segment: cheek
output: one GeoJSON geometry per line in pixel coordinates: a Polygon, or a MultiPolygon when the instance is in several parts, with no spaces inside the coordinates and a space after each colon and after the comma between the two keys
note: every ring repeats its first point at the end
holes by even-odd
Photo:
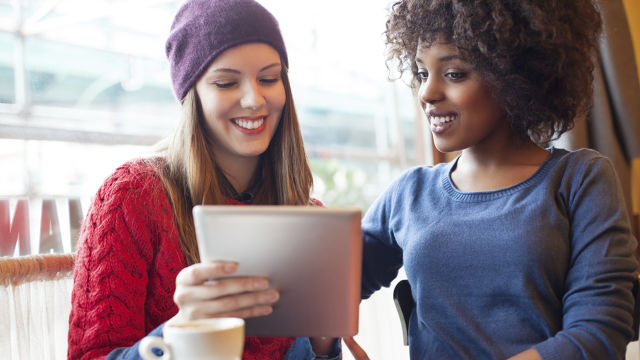
{"type": "Polygon", "coordinates": [[[271,108],[275,111],[280,112],[283,110],[286,100],[286,96],[284,86],[281,82],[279,86],[274,86],[269,93],[268,97],[271,108]]]}
{"type": "Polygon", "coordinates": [[[200,103],[202,108],[203,114],[205,118],[207,123],[211,126],[221,118],[227,118],[230,111],[233,107],[233,100],[228,97],[222,96],[218,94],[209,93],[205,96],[200,96],[200,103]]]}
{"type": "Polygon", "coordinates": [[[483,86],[474,86],[461,91],[458,98],[459,100],[458,104],[463,110],[471,113],[475,116],[484,117],[495,117],[500,111],[499,106],[493,98],[490,90],[483,86]]]}

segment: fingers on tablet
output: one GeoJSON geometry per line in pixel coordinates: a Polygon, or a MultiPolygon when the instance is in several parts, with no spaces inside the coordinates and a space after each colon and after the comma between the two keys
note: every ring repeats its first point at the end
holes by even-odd
{"type": "Polygon", "coordinates": [[[177,284],[190,285],[198,285],[208,280],[230,275],[237,271],[237,263],[233,262],[223,262],[202,263],[194,264],[182,270],[178,275],[176,280],[177,284]]]}
{"type": "Polygon", "coordinates": [[[238,309],[243,309],[258,305],[268,305],[277,301],[279,297],[278,291],[273,290],[269,290],[264,292],[249,293],[221,298],[210,302],[213,303],[218,303],[219,310],[215,312],[223,312],[234,311],[238,309]]]}
{"type": "Polygon", "coordinates": [[[268,288],[269,284],[268,280],[263,278],[253,278],[255,279],[250,279],[250,284],[247,286],[250,287],[249,291],[254,290],[263,290],[268,288]]]}
{"type": "Polygon", "coordinates": [[[182,311],[186,304],[188,304],[192,297],[192,293],[180,287],[176,287],[176,291],[174,292],[173,299],[175,304],[177,304],[180,309],[181,309],[182,311]]]}
{"type": "Polygon", "coordinates": [[[274,290],[268,290],[263,292],[247,293],[237,295],[224,297],[198,304],[196,311],[204,316],[234,316],[243,318],[267,315],[273,311],[271,305],[279,300],[279,293],[274,290]]]}
{"type": "Polygon", "coordinates": [[[174,293],[174,301],[182,312],[193,318],[228,316],[236,316],[245,318],[268,315],[273,311],[271,305],[279,300],[279,292],[269,289],[269,282],[268,278],[252,277],[224,277],[237,271],[237,263],[229,262],[211,262],[191,265],[180,272],[176,280],[176,289],[174,293]]]}
{"type": "Polygon", "coordinates": [[[247,318],[264,316],[269,315],[273,310],[272,306],[264,305],[262,306],[257,306],[252,308],[239,310],[237,311],[225,313],[220,315],[222,317],[234,317],[247,318]]]}
{"type": "Polygon", "coordinates": [[[224,279],[210,280],[204,283],[203,287],[207,292],[205,298],[209,298],[211,299],[226,296],[248,292],[252,292],[269,289],[269,280],[265,278],[230,278],[224,279]]]}

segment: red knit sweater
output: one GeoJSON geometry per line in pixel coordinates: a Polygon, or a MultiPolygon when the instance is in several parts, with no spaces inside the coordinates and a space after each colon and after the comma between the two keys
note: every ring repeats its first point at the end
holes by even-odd
{"type": "MultiPolygon", "coordinates": [[[[83,224],[77,250],[68,339],[68,359],[102,359],[115,348],[131,346],[155,328],[174,316],[178,310],[173,300],[176,275],[187,265],[180,247],[178,232],[173,219],[172,209],[163,185],[156,172],[142,161],[134,161],[121,166],[109,177],[98,191],[95,199],[83,224]]],[[[279,359],[283,357],[294,338],[253,338],[247,337],[243,359],[279,359]]]]}

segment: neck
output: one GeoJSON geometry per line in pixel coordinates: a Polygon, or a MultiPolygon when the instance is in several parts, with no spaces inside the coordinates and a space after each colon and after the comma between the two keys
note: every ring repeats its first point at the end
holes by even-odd
{"type": "Polygon", "coordinates": [[[531,165],[540,164],[546,157],[546,151],[534,143],[530,140],[520,141],[500,144],[494,143],[488,146],[467,148],[463,150],[459,162],[474,168],[483,168],[488,169],[514,165],[531,165]]]}
{"type": "Polygon", "coordinates": [[[246,190],[251,185],[251,181],[258,165],[259,157],[246,157],[230,159],[221,158],[216,160],[219,167],[229,182],[234,188],[236,191],[240,193],[246,190]]]}
{"type": "Polygon", "coordinates": [[[469,148],[464,150],[451,174],[452,181],[459,190],[467,192],[496,190],[511,186],[523,181],[534,174],[550,153],[529,141],[506,147],[492,148],[492,151],[481,151],[477,148],[469,148]]]}

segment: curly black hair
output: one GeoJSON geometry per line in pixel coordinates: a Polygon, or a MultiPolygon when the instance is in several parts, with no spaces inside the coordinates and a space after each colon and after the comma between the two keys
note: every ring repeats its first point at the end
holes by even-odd
{"type": "Polygon", "coordinates": [[[601,29],[601,19],[596,5],[590,0],[402,0],[393,4],[386,26],[387,66],[390,71],[396,69],[401,73],[411,70],[413,74],[413,87],[419,83],[415,61],[418,44],[429,46],[440,39],[444,39],[456,46],[465,60],[483,75],[484,80],[494,89],[494,95],[503,107],[516,135],[523,139],[530,139],[539,144],[546,143],[572,128],[575,117],[587,114],[591,106],[593,98],[592,91],[593,71],[598,37],[601,29]]]}

